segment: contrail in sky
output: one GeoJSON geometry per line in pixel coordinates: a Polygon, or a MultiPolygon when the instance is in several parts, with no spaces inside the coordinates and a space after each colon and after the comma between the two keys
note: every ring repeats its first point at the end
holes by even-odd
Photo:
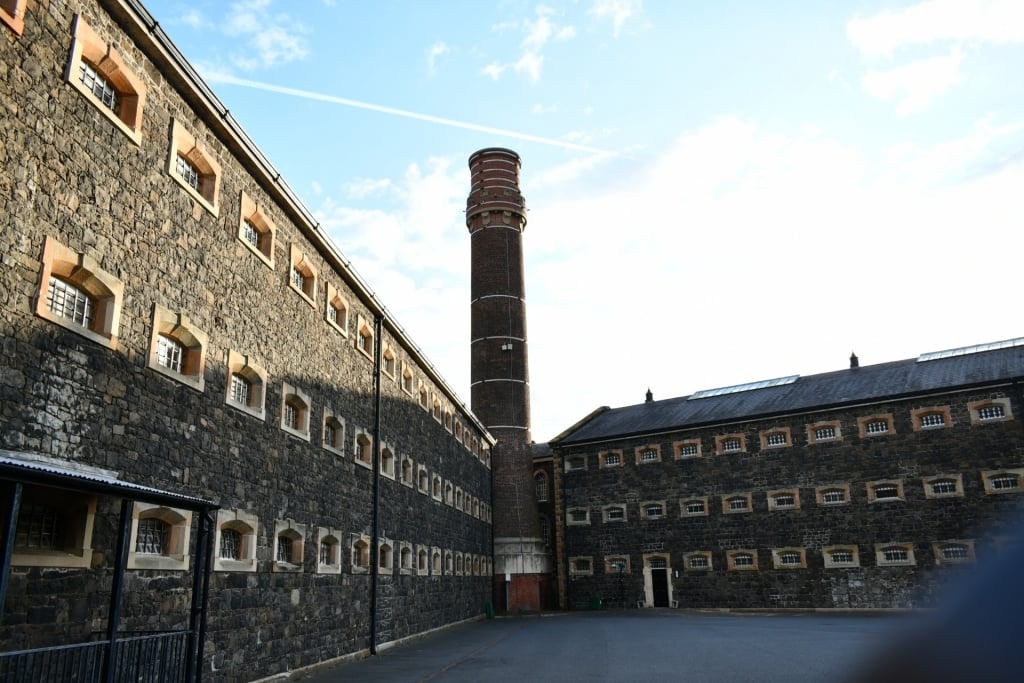
{"type": "Polygon", "coordinates": [[[203,74],[204,78],[209,81],[235,85],[297,97],[321,101],[388,114],[468,130],[496,135],[578,151],[605,155],[610,153],[604,150],[584,145],[476,124],[364,102],[327,94],[281,86],[268,83],[239,78],[230,74],[212,72],[203,74]]]}

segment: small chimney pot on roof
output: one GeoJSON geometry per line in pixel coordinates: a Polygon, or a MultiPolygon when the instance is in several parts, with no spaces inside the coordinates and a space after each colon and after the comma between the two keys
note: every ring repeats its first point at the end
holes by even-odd
{"type": "Polygon", "coordinates": [[[645,402],[649,403],[653,401],[653,396],[652,392],[649,387],[646,393],[646,398],[645,402]]]}
{"type": "Polygon", "coordinates": [[[850,368],[853,369],[859,368],[859,360],[855,353],[851,352],[850,361],[850,368]]]}

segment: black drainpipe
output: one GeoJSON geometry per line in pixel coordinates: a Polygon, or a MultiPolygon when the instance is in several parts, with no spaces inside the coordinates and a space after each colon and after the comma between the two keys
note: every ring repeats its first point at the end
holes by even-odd
{"type": "Polygon", "coordinates": [[[370,600],[370,640],[369,649],[371,655],[377,655],[377,600],[379,557],[379,474],[380,440],[381,384],[382,346],[382,318],[378,314],[374,321],[374,337],[376,344],[374,355],[373,378],[374,407],[372,453],[373,482],[372,525],[370,568],[371,581],[370,600]]]}

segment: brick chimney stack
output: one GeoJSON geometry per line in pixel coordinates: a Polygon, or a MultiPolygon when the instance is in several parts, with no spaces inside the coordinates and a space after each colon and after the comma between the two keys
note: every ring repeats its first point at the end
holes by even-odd
{"type": "Polygon", "coordinates": [[[522,234],[527,221],[525,201],[519,189],[520,158],[514,151],[489,147],[470,155],[471,189],[467,200],[466,221],[471,238],[471,408],[497,441],[491,455],[493,490],[494,577],[495,604],[509,611],[535,611],[541,609],[541,587],[550,574],[550,564],[541,535],[534,485],[531,442],[528,364],[522,234]]]}

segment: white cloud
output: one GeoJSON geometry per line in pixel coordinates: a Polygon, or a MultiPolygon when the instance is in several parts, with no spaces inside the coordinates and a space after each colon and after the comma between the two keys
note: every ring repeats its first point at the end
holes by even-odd
{"type": "Polygon", "coordinates": [[[445,42],[436,42],[427,50],[426,54],[427,58],[428,74],[433,75],[435,72],[436,62],[438,58],[450,52],[450,48],[445,42]]]}
{"type": "Polygon", "coordinates": [[[345,188],[346,194],[349,198],[360,199],[375,195],[380,195],[392,186],[392,180],[385,178],[379,179],[358,179],[347,184],[345,188]]]}
{"type": "Polygon", "coordinates": [[[928,58],[886,70],[872,70],[865,74],[862,80],[863,87],[868,94],[885,101],[896,100],[896,113],[902,117],[925,110],[933,100],[961,81],[960,69],[961,55],[958,49],[953,49],[949,55],[928,58]]]}
{"type": "Polygon", "coordinates": [[[926,0],[915,5],[894,11],[889,10],[864,18],[854,18],[847,24],[847,35],[854,46],[864,55],[890,55],[899,48],[945,41],[961,42],[976,41],[1000,44],[1024,42],[1024,14],[1019,0],[926,0]]]}
{"type": "Polygon", "coordinates": [[[506,31],[512,28],[519,28],[524,34],[520,45],[521,51],[520,55],[516,60],[509,63],[494,62],[484,67],[481,73],[497,80],[509,69],[534,84],[540,81],[545,58],[543,52],[548,43],[554,38],[558,40],[569,40],[575,36],[575,28],[571,26],[557,27],[552,18],[556,12],[546,5],[538,5],[535,9],[535,16],[531,19],[525,19],[515,24],[503,23],[491,27],[493,31],[506,31]]]}
{"type": "Polygon", "coordinates": [[[200,11],[195,9],[191,9],[183,14],[180,18],[181,22],[193,29],[203,29],[208,26],[208,22],[200,11]]]}
{"type": "Polygon", "coordinates": [[[531,107],[531,112],[538,115],[552,113],[558,111],[557,105],[553,104],[548,104],[536,103],[531,107]]]}
{"type": "Polygon", "coordinates": [[[587,12],[601,21],[611,19],[613,27],[613,36],[618,37],[627,21],[640,15],[643,11],[642,0],[595,0],[587,12]]]}
{"type": "Polygon", "coordinates": [[[269,68],[305,58],[309,52],[304,27],[284,12],[271,13],[270,0],[243,0],[232,5],[225,21],[223,30],[226,35],[247,38],[249,50],[231,53],[231,62],[246,71],[269,68]]]}

